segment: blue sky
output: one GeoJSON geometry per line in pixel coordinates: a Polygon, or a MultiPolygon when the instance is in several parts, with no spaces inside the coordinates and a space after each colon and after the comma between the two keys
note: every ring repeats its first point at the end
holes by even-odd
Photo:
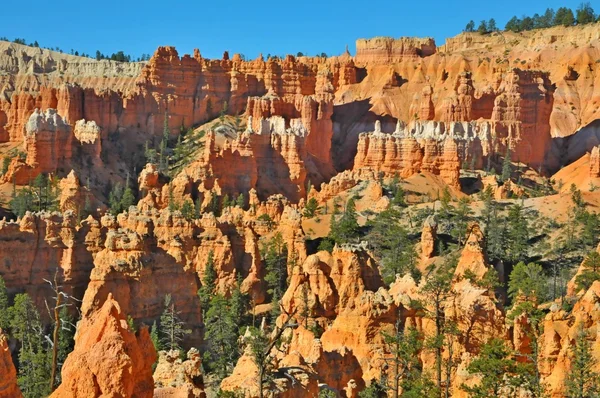
{"type": "MultiPolygon", "coordinates": [[[[242,53],[248,58],[255,58],[259,53],[279,55],[301,52],[311,56],[322,52],[333,55],[342,53],[347,45],[353,54],[355,39],[377,36],[433,36],[439,46],[445,38],[457,35],[471,18],[476,22],[493,17],[501,29],[511,16],[542,14],[548,6],[556,9],[564,5],[576,9],[581,1],[534,1],[512,0],[489,1],[483,0],[444,1],[320,0],[303,0],[291,2],[272,0],[250,1],[246,0],[154,1],[109,0],[94,2],[67,0],[51,3],[38,0],[31,0],[26,4],[7,0],[1,7],[0,37],[23,37],[29,42],[36,40],[44,47],[59,47],[68,52],[72,49],[92,54],[98,50],[108,54],[121,50],[136,57],[144,53],[152,53],[160,45],[175,45],[180,54],[192,52],[193,48],[199,48],[204,57],[220,58],[225,49],[232,53],[242,53]]],[[[600,11],[600,3],[591,1],[597,12],[600,11]]]]}

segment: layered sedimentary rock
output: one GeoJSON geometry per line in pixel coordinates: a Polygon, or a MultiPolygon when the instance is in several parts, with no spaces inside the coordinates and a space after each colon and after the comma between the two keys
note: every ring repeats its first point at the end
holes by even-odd
{"type": "Polygon", "coordinates": [[[93,265],[92,255],[84,243],[89,235],[88,227],[76,229],[76,215],[72,212],[66,212],[62,215],[48,212],[34,214],[28,213],[17,222],[7,222],[0,219],[0,235],[2,242],[2,260],[0,264],[0,272],[6,284],[9,293],[28,293],[40,308],[44,308],[44,302],[54,294],[45,280],[54,280],[55,272],[64,286],[65,292],[81,300],[88,282],[91,269],[93,265]]]}
{"type": "Polygon", "coordinates": [[[165,296],[170,295],[171,301],[182,318],[195,332],[194,338],[198,338],[201,319],[199,304],[196,295],[199,286],[192,262],[195,252],[192,248],[199,230],[196,226],[166,211],[161,214],[139,213],[132,207],[128,213],[123,213],[116,220],[113,216],[105,215],[99,225],[96,221],[94,228],[98,231],[94,264],[81,308],[82,313],[86,316],[101,306],[111,294],[119,302],[122,309],[136,321],[150,324],[160,316],[164,309],[165,296]]]}
{"type": "Polygon", "coordinates": [[[17,383],[17,373],[11,357],[11,354],[8,345],[8,339],[0,328],[0,375],[3,375],[0,379],[0,398],[18,398],[23,397],[17,383]]]}
{"type": "Polygon", "coordinates": [[[477,153],[482,153],[482,142],[481,137],[485,137],[485,129],[468,123],[462,124],[454,123],[450,125],[447,132],[444,123],[430,122],[418,122],[411,128],[407,128],[398,123],[396,130],[393,134],[382,133],[376,122],[376,132],[360,134],[353,170],[361,174],[367,172],[381,173],[389,177],[396,175],[405,178],[422,171],[426,171],[439,176],[450,185],[458,188],[460,168],[463,162],[470,158],[475,158],[477,153]]]}
{"type": "Polygon", "coordinates": [[[356,53],[355,60],[358,65],[371,64],[383,64],[400,62],[406,58],[426,57],[435,53],[436,49],[435,41],[430,38],[415,38],[403,37],[398,39],[394,39],[389,37],[378,37],[370,39],[358,39],[356,43],[356,53]]]}
{"type": "Polygon", "coordinates": [[[102,306],[97,310],[84,316],[78,327],[74,350],[68,356],[62,368],[62,383],[51,396],[52,398],[84,396],[89,397],[118,396],[123,397],[152,397],[154,388],[152,373],[152,365],[156,359],[156,353],[147,328],[143,327],[136,333],[129,329],[126,316],[110,293],[102,306]]]}

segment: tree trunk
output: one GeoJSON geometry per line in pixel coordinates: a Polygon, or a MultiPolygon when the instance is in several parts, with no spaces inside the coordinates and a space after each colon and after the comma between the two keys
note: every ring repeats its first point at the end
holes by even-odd
{"type": "Polygon", "coordinates": [[[54,310],[54,314],[55,324],[53,332],[52,362],[51,365],[50,390],[51,392],[54,391],[54,385],[56,377],[57,369],[57,363],[59,331],[60,331],[61,327],[60,311],[61,299],[62,296],[58,290],[58,283],[57,278],[58,272],[55,273],[54,281],[56,292],[56,300],[54,310]]]}

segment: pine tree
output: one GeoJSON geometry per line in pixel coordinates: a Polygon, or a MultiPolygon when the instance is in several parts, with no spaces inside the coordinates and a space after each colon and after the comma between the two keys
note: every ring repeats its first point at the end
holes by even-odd
{"type": "Polygon", "coordinates": [[[46,396],[50,393],[49,383],[50,377],[50,350],[46,349],[43,343],[43,329],[40,317],[31,298],[26,294],[16,294],[14,304],[11,308],[11,320],[10,324],[12,336],[20,342],[21,346],[19,352],[19,362],[18,383],[23,395],[27,398],[35,398],[46,396]]]}
{"type": "Polygon", "coordinates": [[[192,202],[188,199],[189,200],[185,200],[181,208],[181,212],[183,217],[187,220],[189,221],[193,219],[194,219],[194,206],[192,202]]]}
{"type": "Polygon", "coordinates": [[[528,254],[529,244],[528,244],[530,229],[528,220],[522,205],[516,204],[509,209],[507,221],[507,238],[506,247],[508,260],[514,264],[515,263],[526,260],[528,254]]]}
{"type": "Polygon", "coordinates": [[[214,264],[214,253],[211,249],[208,254],[208,255],[202,280],[202,285],[198,291],[198,295],[200,299],[201,308],[205,314],[208,311],[210,300],[214,293],[216,287],[217,273],[214,264]]]}
{"type": "Polygon", "coordinates": [[[403,275],[410,272],[417,281],[419,279],[416,267],[417,254],[414,248],[413,242],[410,240],[408,232],[400,223],[403,219],[403,215],[397,208],[391,207],[386,210],[378,214],[375,219],[369,222],[370,231],[365,238],[373,249],[375,256],[381,260],[381,272],[384,282],[388,285],[395,281],[397,275],[403,275]]]}
{"type": "Polygon", "coordinates": [[[123,190],[119,182],[117,182],[110,191],[109,196],[109,206],[111,214],[115,216],[122,212],[122,204],[123,190]]]}
{"type": "Polygon", "coordinates": [[[473,386],[462,385],[461,388],[465,391],[469,393],[471,398],[483,398],[498,397],[503,389],[510,388],[510,380],[517,371],[517,364],[510,356],[510,351],[506,346],[504,340],[496,338],[492,338],[487,343],[482,346],[478,357],[472,360],[466,370],[471,374],[476,374],[481,376],[480,381],[477,385],[473,386]]]}
{"type": "Polygon", "coordinates": [[[243,209],[245,205],[245,198],[243,193],[240,193],[236,199],[236,206],[237,206],[243,209]]]}
{"type": "Polygon", "coordinates": [[[181,344],[187,334],[191,333],[191,331],[184,328],[184,323],[180,320],[178,311],[176,310],[175,305],[171,298],[171,294],[165,295],[164,305],[164,309],[160,319],[160,326],[159,333],[161,345],[166,349],[171,350],[176,350],[181,351],[181,344]]]}
{"type": "Polygon", "coordinates": [[[359,235],[359,227],[357,219],[356,208],[354,199],[352,198],[348,200],[348,201],[340,219],[333,224],[329,236],[335,243],[348,243],[356,239],[359,235]]]}
{"type": "Polygon", "coordinates": [[[519,262],[513,269],[509,277],[508,292],[511,299],[515,300],[520,296],[533,303],[538,304],[544,301],[548,292],[547,283],[547,279],[543,269],[540,265],[533,263],[526,264],[523,262],[519,262]]]}
{"type": "Polygon", "coordinates": [[[8,294],[4,280],[0,274],[0,330],[1,328],[6,334],[10,325],[9,303],[8,294]]]}
{"type": "Polygon", "coordinates": [[[310,198],[306,203],[303,214],[303,216],[307,218],[311,218],[315,216],[319,208],[317,200],[314,198],[310,198]]]}
{"type": "Polygon", "coordinates": [[[131,206],[135,205],[135,196],[133,193],[133,191],[130,186],[126,186],[121,199],[121,203],[120,207],[122,211],[127,211],[131,206]]]}
{"type": "Polygon", "coordinates": [[[575,345],[572,349],[571,354],[571,368],[568,374],[566,382],[566,396],[570,398],[582,398],[597,397],[600,392],[600,375],[593,370],[595,366],[596,362],[592,354],[592,351],[585,332],[580,330],[576,338],[575,345]]]}
{"type": "Polygon", "coordinates": [[[152,326],[151,328],[150,337],[156,352],[160,351],[162,349],[162,345],[160,341],[159,333],[159,329],[156,321],[154,321],[152,326]]]}
{"type": "Polygon", "coordinates": [[[504,182],[510,180],[512,172],[511,153],[510,149],[508,146],[507,149],[503,162],[501,180],[504,182]]]}
{"type": "Polygon", "coordinates": [[[262,257],[265,264],[266,274],[264,279],[267,284],[267,291],[274,298],[281,298],[287,289],[287,259],[288,255],[287,246],[283,241],[282,233],[278,233],[262,247],[262,257]]]}
{"type": "Polygon", "coordinates": [[[204,354],[204,362],[209,370],[214,371],[218,379],[221,380],[228,375],[239,357],[237,342],[238,336],[238,329],[233,316],[234,314],[231,307],[231,303],[221,294],[217,294],[210,300],[210,304],[204,320],[206,326],[205,339],[207,343],[207,350],[204,354]]]}
{"type": "Polygon", "coordinates": [[[474,32],[475,28],[475,22],[472,20],[470,20],[467,24],[464,31],[467,32],[474,32]]]}
{"type": "Polygon", "coordinates": [[[430,341],[428,345],[434,349],[436,357],[436,381],[437,387],[440,391],[442,387],[442,373],[443,359],[444,333],[446,329],[445,321],[446,321],[444,309],[445,302],[452,296],[452,283],[457,261],[456,257],[451,257],[436,269],[430,269],[425,282],[421,289],[422,294],[424,295],[428,310],[427,315],[435,321],[435,335],[430,341]]]}
{"type": "Polygon", "coordinates": [[[582,271],[576,277],[575,281],[578,289],[581,290],[586,290],[590,288],[594,281],[600,280],[600,254],[594,250],[589,252],[588,256],[584,260],[582,264],[582,271]]]}
{"type": "Polygon", "coordinates": [[[242,293],[241,289],[242,279],[241,275],[238,275],[237,283],[235,287],[232,291],[230,301],[231,312],[234,318],[233,318],[239,328],[246,325],[247,314],[249,307],[249,298],[248,294],[242,293]]]}
{"type": "Polygon", "coordinates": [[[421,333],[416,329],[411,327],[406,329],[399,318],[395,326],[394,334],[382,333],[387,354],[384,359],[388,364],[390,371],[388,374],[388,388],[391,392],[393,397],[398,398],[401,390],[403,397],[415,397],[434,396],[439,395],[431,381],[423,371],[422,364],[419,358],[419,354],[423,348],[422,337],[421,333]]]}

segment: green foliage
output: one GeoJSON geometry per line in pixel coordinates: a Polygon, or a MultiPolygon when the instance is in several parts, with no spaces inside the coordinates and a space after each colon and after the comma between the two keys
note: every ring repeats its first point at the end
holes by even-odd
{"type": "Polygon", "coordinates": [[[576,277],[575,281],[576,285],[579,290],[586,290],[590,288],[594,281],[600,280],[600,254],[593,249],[584,260],[582,264],[582,269],[580,273],[576,277]]]}
{"type": "Polygon", "coordinates": [[[525,264],[524,262],[519,262],[514,267],[509,277],[508,289],[508,293],[513,301],[517,299],[517,297],[521,296],[526,300],[531,301],[538,304],[544,301],[548,293],[547,279],[542,266],[532,263],[525,264]]]}
{"type": "Polygon", "coordinates": [[[195,218],[195,211],[194,206],[190,199],[186,199],[188,200],[185,200],[181,208],[181,212],[183,217],[187,220],[189,221],[195,218]]]}
{"type": "Polygon", "coordinates": [[[332,215],[329,235],[328,238],[334,242],[339,244],[353,242],[359,235],[359,228],[356,211],[355,202],[353,198],[349,199],[343,212],[339,219],[336,218],[336,214],[332,215]]]}
{"type": "Polygon", "coordinates": [[[60,330],[59,328],[57,358],[57,381],[56,385],[60,384],[61,369],[69,353],[73,351],[74,347],[74,338],[76,329],[75,322],[72,316],[69,314],[67,306],[63,306],[59,313],[61,324],[60,330]]]}
{"type": "Polygon", "coordinates": [[[49,388],[49,383],[51,375],[50,360],[50,350],[44,345],[43,334],[43,329],[39,314],[31,298],[26,294],[16,294],[14,304],[11,308],[11,320],[10,325],[12,336],[20,341],[18,380],[19,387],[26,398],[35,398],[46,396],[50,393],[49,388]]]}
{"type": "Polygon", "coordinates": [[[159,336],[161,344],[166,350],[177,350],[181,351],[181,345],[186,335],[191,333],[191,331],[184,328],[184,323],[180,320],[179,315],[180,313],[176,310],[175,305],[171,298],[170,294],[165,296],[163,313],[160,318],[160,323],[159,336]]]}
{"type": "Polygon", "coordinates": [[[235,205],[243,209],[244,209],[245,205],[245,197],[243,193],[240,193],[236,199],[235,201],[235,205]]]}
{"type": "Polygon", "coordinates": [[[575,22],[575,18],[573,13],[571,9],[564,7],[560,7],[556,12],[554,20],[554,25],[572,26],[575,22]]]}
{"type": "Polygon", "coordinates": [[[262,222],[266,224],[267,228],[270,230],[272,229],[274,225],[274,221],[273,220],[267,213],[262,213],[257,219],[262,222]]]}
{"type": "Polygon", "coordinates": [[[414,244],[409,237],[408,231],[400,224],[403,218],[402,212],[392,207],[378,214],[369,224],[371,228],[365,238],[373,248],[373,252],[377,258],[381,258],[381,273],[385,283],[389,285],[396,280],[396,275],[403,275],[409,272],[415,274],[416,270],[417,254],[414,248],[414,244]]]}
{"type": "Polygon", "coordinates": [[[11,209],[18,217],[22,217],[27,211],[54,211],[58,210],[58,199],[60,195],[60,190],[58,186],[58,179],[49,177],[43,174],[39,174],[30,186],[24,188],[18,192],[13,192],[13,197],[10,202],[11,209]]]}
{"type": "Polygon", "coordinates": [[[406,207],[407,205],[405,196],[405,192],[401,185],[399,175],[395,174],[391,182],[386,188],[392,195],[392,199],[391,204],[402,207],[406,207]]]}
{"type": "Polygon", "coordinates": [[[8,293],[6,288],[5,281],[0,274],[0,328],[6,332],[9,328],[11,319],[9,312],[9,304],[8,293]]]}
{"type": "Polygon", "coordinates": [[[580,398],[597,397],[600,392],[600,374],[594,371],[596,363],[590,345],[584,332],[580,330],[576,338],[575,346],[571,348],[571,368],[568,374],[566,382],[566,396],[573,398],[580,398]]]}
{"type": "Polygon", "coordinates": [[[502,390],[511,386],[511,379],[518,370],[516,362],[510,356],[511,352],[506,346],[504,340],[496,338],[492,338],[486,344],[482,346],[479,356],[472,360],[466,370],[471,374],[475,374],[480,375],[481,379],[477,385],[471,387],[462,384],[461,388],[469,393],[472,398],[487,398],[500,396],[502,390]]]}
{"type": "Polygon", "coordinates": [[[305,218],[310,218],[314,217],[317,213],[319,209],[318,203],[316,199],[314,198],[310,198],[306,203],[303,214],[305,218]]]}
{"type": "Polygon", "coordinates": [[[414,398],[439,395],[429,377],[424,372],[418,355],[423,348],[422,334],[415,328],[411,327],[406,330],[397,322],[394,334],[382,333],[384,339],[385,349],[388,354],[386,357],[386,362],[391,363],[390,367],[391,371],[388,375],[388,388],[395,392],[402,391],[402,396],[414,398]],[[398,373],[394,373],[397,368],[398,373]]]}
{"type": "Polygon", "coordinates": [[[596,22],[596,15],[594,11],[589,2],[585,2],[580,4],[576,11],[576,20],[578,25],[581,25],[596,22]]]}
{"type": "Polygon", "coordinates": [[[529,246],[528,242],[529,238],[530,230],[529,222],[522,205],[516,204],[509,209],[507,220],[507,232],[505,245],[508,260],[513,263],[516,263],[520,261],[525,261],[528,255],[529,246]]]}
{"type": "Polygon", "coordinates": [[[475,22],[472,20],[470,20],[467,24],[464,30],[466,32],[474,32],[475,30],[475,22]]]}
{"type": "Polygon", "coordinates": [[[274,298],[281,298],[287,289],[287,261],[288,253],[287,246],[284,242],[281,234],[277,233],[274,237],[265,243],[261,248],[261,256],[265,264],[266,274],[264,279],[267,285],[267,291],[274,298]]]}
{"type": "Polygon", "coordinates": [[[160,340],[159,329],[156,321],[154,321],[150,332],[150,337],[154,347],[157,352],[161,350],[162,350],[162,345],[160,340]]]}
{"type": "Polygon", "coordinates": [[[205,325],[205,338],[207,345],[207,349],[204,354],[204,364],[208,371],[213,371],[220,381],[228,375],[239,357],[239,353],[237,341],[238,337],[238,329],[231,301],[226,299],[223,295],[217,294],[211,299],[209,307],[204,319],[205,325]]]}
{"type": "Polygon", "coordinates": [[[483,34],[487,33],[488,31],[487,22],[484,20],[482,20],[479,25],[477,29],[478,33],[483,34]]]}
{"type": "Polygon", "coordinates": [[[134,194],[133,191],[130,186],[127,186],[124,191],[121,199],[121,203],[120,206],[123,211],[127,211],[131,206],[135,205],[135,201],[136,199],[134,194]]]}
{"type": "Polygon", "coordinates": [[[109,194],[109,206],[111,214],[116,215],[122,212],[122,206],[121,202],[123,195],[123,189],[118,181],[112,188],[109,194]]]}
{"type": "Polygon", "coordinates": [[[2,161],[2,165],[0,171],[0,175],[3,175],[7,173],[9,166],[11,162],[12,158],[8,156],[5,156],[2,161]]]}
{"type": "Polygon", "coordinates": [[[198,291],[198,295],[200,300],[200,304],[204,314],[208,311],[210,300],[214,293],[216,286],[217,274],[216,269],[214,263],[214,253],[211,249],[208,254],[208,255],[202,280],[202,285],[198,291]]]}

